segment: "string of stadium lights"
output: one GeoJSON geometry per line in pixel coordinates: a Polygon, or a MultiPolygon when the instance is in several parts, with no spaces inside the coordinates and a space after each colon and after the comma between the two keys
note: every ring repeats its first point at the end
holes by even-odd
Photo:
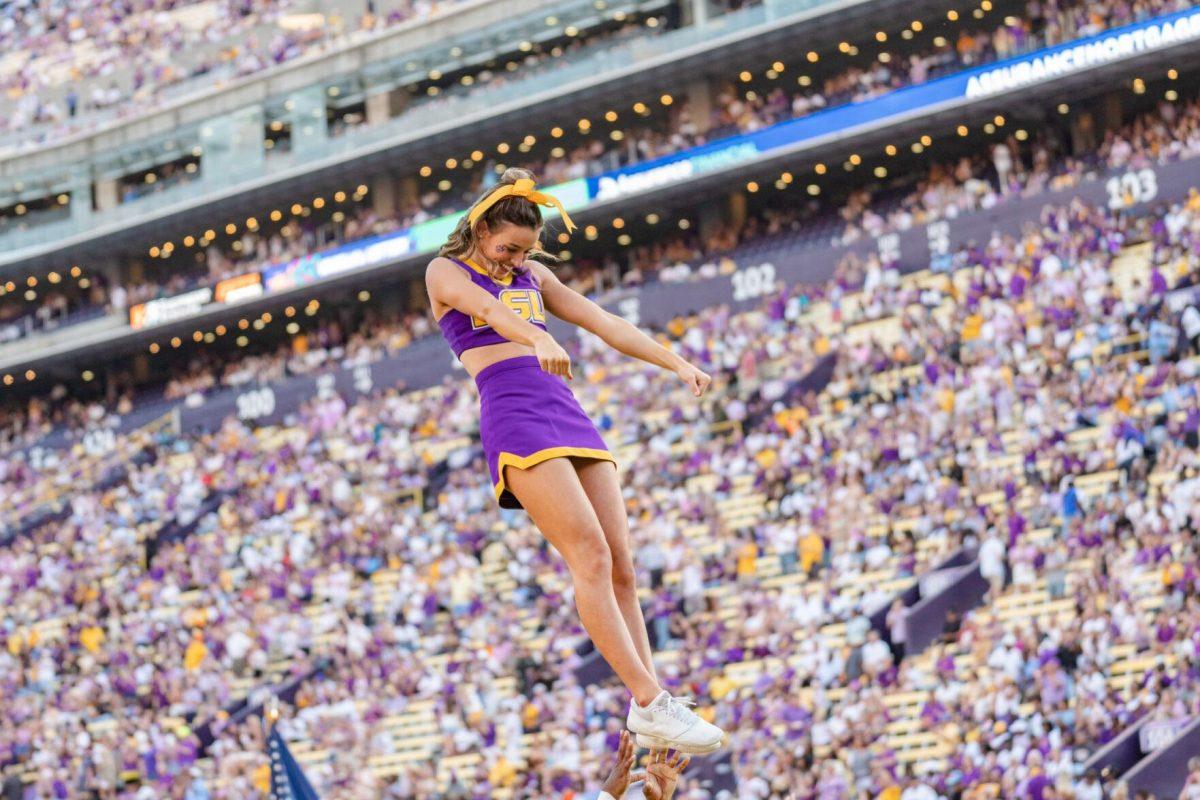
{"type": "MultiPolygon", "coordinates": [[[[38,298],[37,288],[41,282],[37,275],[28,275],[23,282],[27,287],[21,296],[27,302],[35,302],[38,298]]],[[[68,272],[71,278],[75,278],[80,289],[88,289],[91,285],[91,279],[83,274],[81,266],[75,265],[68,272]]],[[[15,280],[10,280],[0,284],[0,298],[17,293],[21,288],[15,280]]],[[[55,269],[45,276],[44,280],[51,285],[58,285],[64,281],[63,275],[55,269]]]]}
{"type": "MultiPolygon", "coordinates": [[[[242,332],[236,336],[235,343],[239,348],[249,346],[251,332],[262,332],[277,319],[270,311],[265,311],[257,317],[253,319],[243,317],[234,325],[217,324],[212,331],[195,330],[189,338],[195,343],[214,344],[217,339],[233,332],[233,327],[242,332]]],[[[283,317],[291,321],[285,325],[285,332],[289,335],[296,335],[300,333],[301,326],[295,318],[300,313],[294,305],[288,305],[283,312],[283,317]]],[[[148,347],[148,352],[152,355],[157,355],[166,351],[168,345],[173,349],[179,349],[184,343],[184,339],[179,336],[174,336],[163,344],[151,342],[148,347]]],[[[321,307],[320,301],[313,297],[304,308],[303,313],[309,317],[315,317],[321,307]]],[[[372,296],[366,289],[358,291],[357,297],[360,302],[368,302],[372,296]]]]}
{"type": "MultiPolygon", "coordinates": [[[[313,209],[320,210],[328,204],[323,196],[317,196],[311,202],[311,206],[295,202],[290,208],[291,215],[296,218],[306,218],[311,215],[313,209]]],[[[218,235],[216,229],[210,228],[198,236],[186,235],[181,240],[182,245],[187,248],[208,246],[218,235]]],[[[361,203],[369,194],[369,187],[365,184],[359,184],[351,196],[341,189],[332,195],[333,202],[340,205],[349,199],[361,203]]],[[[174,242],[169,240],[160,245],[151,246],[147,252],[151,258],[169,258],[175,250],[174,242]]],[[[244,223],[247,230],[253,233],[259,229],[260,224],[255,216],[249,216],[244,223]]],[[[239,228],[236,222],[228,222],[223,229],[226,235],[232,237],[237,235],[239,228]]],[[[277,208],[267,214],[271,222],[281,222],[285,213],[277,208]]],[[[339,210],[332,215],[333,222],[342,222],[346,215],[339,210]]],[[[234,250],[241,250],[241,241],[234,241],[232,246],[234,250]]]]}
{"type": "MultiPolygon", "coordinates": [[[[13,206],[13,210],[16,216],[22,216],[29,212],[27,204],[23,202],[19,202],[13,206]]],[[[62,206],[68,205],[70,201],[70,196],[65,193],[59,193],[55,199],[57,205],[62,206]]],[[[15,191],[23,191],[24,184],[20,182],[14,184],[15,191]]]]}
{"type": "MultiPolygon", "coordinates": [[[[1008,122],[1003,115],[998,114],[978,128],[984,134],[990,136],[1001,132],[1008,122]]],[[[915,155],[924,155],[932,148],[934,141],[930,135],[926,134],[911,142],[908,149],[915,155]]],[[[774,182],[774,187],[780,192],[789,190],[795,182],[795,176],[792,171],[783,171],[774,182]]],[[[863,164],[863,157],[857,153],[851,153],[842,165],[845,172],[851,172],[863,164]]],[[[812,168],[813,176],[825,176],[830,168],[825,162],[816,162],[812,168]]],[[[820,196],[822,190],[819,182],[809,182],[804,189],[812,197],[820,196]]],[[[877,164],[871,172],[878,179],[885,179],[890,172],[884,164],[877,164]]],[[[901,149],[892,143],[883,147],[883,154],[889,158],[898,156],[901,149]]],[[[594,224],[584,227],[585,236],[590,242],[598,237],[598,229],[594,224]]],[[[758,180],[750,180],[745,185],[746,192],[757,194],[762,188],[758,180]]],[[[1012,135],[1017,140],[1023,142],[1029,140],[1029,131],[1019,127],[1012,135]]],[[[1138,78],[1133,80],[1133,93],[1142,94],[1145,90],[1144,81],[1138,78]]],[[[623,233],[617,237],[618,244],[625,246],[633,244],[630,234],[623,233]]],[[[967,137],[971,135],[970,127],[960,124],[955,131],[959,137],[967,137]]],[[[621,217],[614,217],[610,224],[617,230],[625,228],[625,220],[621,217]]],[[[1167,91],[1164,96],[1169,101],[1173,102],[1178,99],[1178,92],[1172,89],[1167,91]]],[[[657,213],[646,216],[646,223],[653,225],[660,221],[657,213]]],[[[1060,114],[1069,114],[1069,104],[1062,103],[1056,108],[1060,114]]],[[[1171,80],[1177,79],[1178,73],[1174,68],[1166,73],[1171,80]]],[[[558,242],[565,244],[570,238],[563,233],[558,235],[558,242]]],[[[690,223],[684,218],[679,221],[680,228],[686,230],[690,223]]],[[[569,251],[562,251],[561,257],[570,258],[569,251]]]]}
{"type": "MultiPolygon", "coordinates": [[[[476,148],[469,157],[461,160],[451,157],[444,162],[447,169],[452,170],[460,167],[468,169],[484,159],[485,154],[476,148]]],[[[775,61],[765,74],[768,79],[777,79],[787,69],[782,62],[775,61]]],[[[918,19],[902,32],[902,38],[911,39],[914,32],[922,31],[924,26],[918,19]]],[[[525,136],[518,148],[519,152],[528,153],[537,140],[533,134],[525,136]]],[[[648,117],[650,113],[645,103],[639,101],[632,106],[634,113],[648,117]]],[[[913,152],[918,153],[930,145],[929,136],[923,136],[919,142],[912,145],[913,152]]],[[[838,47],[841,52],[851,55],[858,54],[858,48],[843,41],[838,47]]],[[[1131,86],[1135,94],[1143,94],[1145,90],[1144,80],[1136,78],[1131,86]]],[[[984,125],[984,133],[993,134],[996,127],[1003,127],[1003,117],[997,117],[998,123],[984,125]]],[[[591,130],[591,121],[583,117],[577,124],[581,134],[591,130]]],[[[512,147],[506,142],[500,142],[495,149],[501,155],[509,153],[512,147]]],[[[982,17],[984,12],[993,8],[989,0],[983,0],[976,16],[982,17]]],[[[753,81],[753,74],[746,69],[739,73],[740,80],[746,83],[753,81]]],[[[620,118],[616,111],[609,110],[604,115],[607,122],[614,123],[620,118]]],[[[433,173],[432,166],[424,165],[417,172],[422,177],[430,177],[433,173]]],[[[557,125],[550,130],[551,138],[561,138],[564,134],[563,128],[557,125]]],[[[797,82],[804,87],[812,84],[812,78],[807,75],[800,75],[797,82]]],[[[449,180],[444,179],[438,183],[438,190],[447,191],[453,186],[449,180]]],[[[616,142],[625,137],[621,130],[612,130],[609,136],[616,142]]],[[[665,93],[659,99],[663,106],[672,105],[673,97],[665,93]]],[[[1179,97],[1175,90],[1168,90],[1164,98],[1173,102],[1179,97]]],[[[552,157],[562,157],[565,153],[560,146],[549,152],[552,157]]],[[[821,57],[814,50],[807,54],[809,62],[817,62],[821,57]]],[[[940,34],[934,40],[935,45],[941,47],[948,43],[940,34]]],[[[886,42],[887,34],[880,30],[875,36],[877,41],[886,42]]],[[[887,51],[879,53],[879,58],[885,64],[891,59],[887,51]]],[[[951,21],[959,19],[958,12],[951,10],[946,14],[951,21]]],[[[967,126],[958,126],[959,136],[968,136],[967,126]]],[[[1027,138],[1027,132],[1021,130],[1015,135],[1021,142],[1027,138]]],[[[508,166],[499,162],[494,169],[501,174],[508,166]]],[[[877,177],[886,177],[886,167],[878,167],[877,177]]],[[[1061,114],[1068,114],[1069,107],[1062,103],[1058,109],[1061,114]]],[[[1172,81],[1177,78],[1177,70],[1171,69],[1167,74],[1172,81]]],[[[783,189],[792,182],[788,179],[782,179],[778,188],[783,189]]],[[[747,93],[747,99],[755,99],[757,95],[752,90],[747,93]]],[[[1016,20],[1008,16],[1006,24],[1015,24],[1016,20]]]]}
{"type": "MultiPolygon", "coordinates": [[[[207,331],[196,329],[188,338],[195,344],[214,344],[218,339],[234,332],[235,327],[239,332],[234,341],[238,347],[247,347],[250,343],[250,338],[254,333],[263,331],[277,319],[271,312],[267,311],[254,318],[240,318],[237,323],[219,324],[207,331]]],[[[300,312],[295,305],[288,305],[283,312],[283,317],[288,320],[284,329],[287,334],[293,336],[302,332],[297,318],[300,312]]],[[[167,348],[178,349],[184,345],[185,339],[179,336],[174,336],[161,344],[156,341],[148,345],[149,355],[156,355],[168,352],[167,348]]],[[[314,297],[303,307],[303,315],[315,318],[321,307],[320,301],[314,297]]],[[[90,382],[96,377],[91,369],[84,369],[79,376],[85,382],[90,382]]],[[[357,292],[357,299],[363,303],[370,301],[371,293],[364,289],[357,292]]],[[[5,374],[0,380],[5,386],[12,386],[17,379],[13,374],[5,374]]],[[[33,382],[37,378],[36,370],[30,369],[23,374],[27,382],[33,382]]]]}
{"type": "MultiPolygon", "coordinates": [[[[445,163],[447,169],[452,170],[460,167],[468,170],[485,157],[483,151],[477,149],[464,159],[448,158],[445,163]]],[[[898,34],[903,40],[910,40],[925,29],[925,23],[920,20],[915,20],[898,34]]],[[[776,60],[764,73],[764,77],[772,81],[780,78],[786,70],[786,64],[776,60]]],[[[859,47],[843,40],[836,48],[844,55],[855,56],[860,53],[859,47]]],[[[990,0],[984,0],[973,11],[973,16],[981,20],[994,6],[990,0]]],[[[640,116],[650,116],[650,106],[644,101],[632,103],[632,110],[640,116]]],[[[533,134],[524,137],[518,148],[519,152],[528,153],[537,140],[533,134]]],[[[591,120],[582,117],[575,125],[582,134],[590,132],[592,125],[591,120]]],[[[744,83],[751,83],[755,77],[753,71],[742,69],[736,75],[744,83]]],[[[819,63],[822,54],[815,50],[809,50],[804,57],[810,63],[819,63]]],[[[565,134],[562,125],[556,125],[549,130],[551,138],[560,138],[565,134]]],[[[603,115],[607,122],[616,123],[619,119],[618,111],[610,110],[603,115]]],[[[670,106],[674,101],[672,94],[664,93],[657,100],[664,106],[670,106]]],[[[812,76],[801,75],[797,77],[798,85],[806,87],[812,85],[812,76]]],[[[511,148],[507,142],[501,142],[496,147],[496,152],[502,155],[509,153],[511,148]]],[[[873,36],[878,43],[888,42],[889,34],[881,30],[873,36]]],[[[962,17],[957,10],[951,9],[946,12],[948,21],[957,21],[962,17]]],[[[432,166],[426,165],[419,169],[420,177],[430,177],[433,172],[432,166]]],[[[949,43],[941,34],[932,39],[935,46],[942,47],[949,43]]],[[[625,134],[619,130],[610,131],[610,137],[615,141],[621,141],[625,134]]],[[[882,63],[888,63],[892,56],[883,50],[878,57],[882,63]]],[[[452,188],[452,182],[442,181],[438,188],[444,191],[452,188]]],[[[502,173],[508,165],[498,164],[494,167],[497,173],[502,173]]],[[[1007,24],[1017,24],[1016,18],[1010,16],[1005,19],[1007,24]]],[[[552,150],[551,157],[562,157],[565,152],[556,155],[552,150]]],[[[752,94],[748,99],[753,99],[757,95],[752,94]]]]}
{"type": "MultiPolygon", "coordinates": [[[[236,323],[236,329],[243,332],[236,336],[235,342],[238,347],[247,347],[250,342],[249,336],[254,332],[264,331],[276,318],[269,312],[264,312],[254,319],[242,318],[236,323]]],[[[189,338],[194,343],[214,344],[217,339],[233,332],[233,323],[228,326],[222,323],[217,325],[210,331],[195,330],[189,338]]],[[[166,347],[178,349],[184,345],[184,339],[179,336],[173,336],[162,345],[157,342],[151,342],[147,350],[152,356],[167,352],[166,347]]],[[[300,313],[294,305],[288,305],[283,312],[283,316],[290,320],[285,327],[286,334],[294,336],[300,333],[300,325],[294,318],[300,313]]],[[[321,308],[320,300],[313,297],[304,308],[304,314],[309,317],[315,317],[321,308]]],[[[84,382],[90,382],[96,377],[91,369],[85,369],[79,375],[84,382]]],[[[12,386],[17,379],[12,373],[3,375],[0,381],[6,386],[12,386]]],[[[358,291],[357,298],[360,302],[367,303],[371,298],[370,292],[366,289],[358,291]]],[[[37,372],[31,368],[24,373],[26,382],[30,383],[36,380],[37,372]]]]}

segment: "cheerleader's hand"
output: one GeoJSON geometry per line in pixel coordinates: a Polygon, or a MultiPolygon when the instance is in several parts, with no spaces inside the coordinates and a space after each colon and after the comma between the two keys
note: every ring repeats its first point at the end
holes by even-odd
{"type": "Polygon", "coordinates": [[[562,376],[569,380],[573,380],[570,357],[563,347],[556,342],[548,333],[544,333],[533,342],[535,358],[536,356],[542,369],[549,373],[562,376]]]}
{"type": "Polygon", "coordinates": [[[685,362],[685,364],[676,370],[676,373],[693,392],[696,397],[701,397],[708,387],[712,380],[711,376],[693,365],[685,362]]]}

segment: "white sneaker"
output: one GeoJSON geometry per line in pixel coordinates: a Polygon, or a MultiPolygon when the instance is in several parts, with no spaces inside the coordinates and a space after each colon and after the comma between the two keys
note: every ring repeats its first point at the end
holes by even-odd
{"type": "Polygon", "coordinates": [[[692,698],[674,698],[664,689],[648,707],[643,708],[635,700],[631,700],[626,727],[634,734],[638,746],[649,749],[674,749],[688,754],[699,755],[712,753],[728,743],[728,735],[716,726],[705,721],[687,707],[696,705],[692,698]]]}

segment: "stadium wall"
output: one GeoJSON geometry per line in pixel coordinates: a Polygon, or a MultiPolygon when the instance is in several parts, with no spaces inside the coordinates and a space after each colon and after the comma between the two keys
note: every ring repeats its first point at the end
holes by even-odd
{"type": "Polygon", "coordinates": [[[1140,731],[1146,720],[1144,718],[1132,724],[1124,731],[1093,754],[1084,765],[1084,771],[1091,770],[1102,776],[1109,775],[1121,775],[1126,773],[1141,759],[1143,754],[1140,745],[1140,731]]]}
{"type": "Polygon", "coordinates": [[[980,573],[979,562],[975,559],[971,564],[958,568],[959,574],[939,592],[919,602],[910,608],[908,619],[908,637],[907,646],[910,653],[919,653],[941,636],[946,618],[951,609],[964,615],[970,609],[980,604],[989,587],[988,583],[980,573]]]}
{"type": "MultiPolygon", "coordinates": [[[[892,600],[899,599],[909,610],[909,628],[913,626],[914,620],[912,616],[915,606],[922,601],[922,587],[928,577],[952,570],[956,571],[972,562],[975,556],[974,550],[967,548],[961,548],[932,569],[918,577],[918,581],[904,591],[896,595],[892,600]]],[[[872,628],[879,632],[884,641],[892,643],[886,620],[891,605],[890,601],[878,608],[869,617],[872,628]]],[[[930,597],[936,597],[943,593],[946,585],[939,583],[940,588],[934,591],[930,597]]],[[[926,611],[931,617],[936,615],[937,609],[930,608],[926,611]]],[[[936,620],[939,628],[944,621],[944,615],[936,620]]],[[[920,624],[928,624],[922,620],[920,624]]]]}
{"type": "Polygon", "coordinates": [[[1200,751],[1200,718],[1192,721],[1171,743],[1141,760],[1124,778],[1132,794],[1147,792],[1153,797],[1169,798],[1179,796],[1188,776],[1188,761],[1200,751]]]}

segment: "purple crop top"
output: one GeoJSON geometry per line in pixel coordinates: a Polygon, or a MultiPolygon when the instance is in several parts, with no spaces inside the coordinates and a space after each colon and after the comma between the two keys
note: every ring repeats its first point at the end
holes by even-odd
{"type": "MultiPolygon", "coordinates": [[[[506,283],[500,283],[487,274],[485,270],[472,262],[465,262],[451,257],[450,260],[462,267],[468,274],[474,283],[488,291],[524,319],[542,329],[546,330],[546,314],[538,280],[527,267],[513,272],[506,283]]],[[[451,308],[437,321],[442,333],[457,358],[465,351],[478,347],[510,341],[481,320],[471,317],[456,309],[451,308]]]]}

